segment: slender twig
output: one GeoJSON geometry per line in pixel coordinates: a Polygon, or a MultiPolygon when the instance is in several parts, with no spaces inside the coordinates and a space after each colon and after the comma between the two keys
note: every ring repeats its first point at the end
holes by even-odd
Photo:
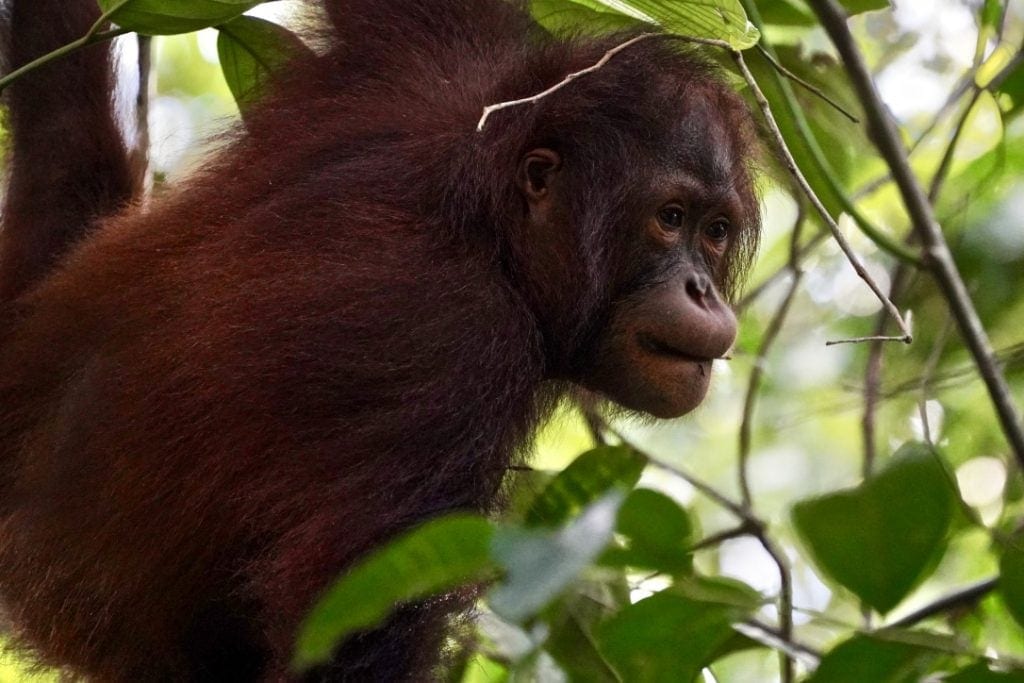
{"type": "Polygon", "coordinates": [[[994,577],[969,586],[939,599],[887,625],[888,627],[903,628],[915,625],[926,619],[957,608],[971,606],[996,589],[999,583],[999,577],[994,577]]]}
{"type": "Polygon", "coordinates": [[[943,185],[952,166],[957,146],[964,130],[968,119],[984,90],[980,88],[975,88],[972,95],[954,129],[953,134],[946,148],[930,184],[928,195],[929,202],[933,205],[937,202],[943,185]]]}
{"type": "MultiPolygon", "coordinates": [[[[748,292],[733,307],[738,314],[745,310],[767,290],[782,278],[790,274],[790,268],[788,261],[766,277],[755,287],[748,292]]],[[[823,231],[817,231],[805,244],[800,247],[800,257],[801,261],[821,244],[830,233],[823,231]]]]}
{"type": "Polygon", "coordinates": [[[562,80],[543,91],[531,96],[515,100],[506,101],[485,106],[477,127],[477,132],[482,132],[491,114],[502,109],[528,104],[534,104],[571,83],[581,77],[599,70],[612,59],[615,55],[637,43],[652,37],[664,35],[659,33],[642,33],[610,49],[594,64],[586,68],[569,74],[562,80]]]}
{"type": "Polygon", "coordinates": [[[881,290],[879,286],[868,273],[836,222],[811,187],[794,159],[776,122],[769,103],[750,72],[740,52],[732,48],[722,41],[714,41],[728,50],[751,89],[783,157],[787,168],[799,186],[831,231],[835,240],[857,274],[869,287],[896,322],[902,334],[898,341],[909,344],[912,340],[912,334],[909,327],[896,307],[881,290]]]}
{"type": "MultiPolygon", "coordinates": [[[[861,423],[864,453],[862,467],[862,474],[866,478],[872,474],[876,457],[875,419],[879,402],[883,363],[884,333],[889,319],[885,310],[878,313],[873,340],[870,346],[865,371],[865,381],[863,390],[864,408],[861,423]]],[[[910,268],[901,262],[895,267],[891,280],[889,298],[895,302],[911,272],[910,268]]]]}
{"type": "Polygon", "coordinates": [[[764,641],[746,629],[757,631],[770,637],[770,641],[764,643],[776,649],[786,649],[792,657],[801,659],[810,666],[817,666],[822,656],[816,649],[787,637],[778,629],[755,619],[748,619],[734,625],[736,629],[762,643],[764,641]]]}
{"type": "Polygon", "coordinates": [[[757,530],[755,526],[744,521],[737,526],[717,533],[702,539],[689,549],[694,552],[711,548],[716,547],[726,541],[754,534],[757,530]]]}
{"type": "Polygon", "coordinates": [[[781,74],[800,85],[804,88],[824,101],[849,120],[854,123],[860,123],[860,120],[852,113],[847,110],[818,87],[795,74],[784,66],[777,58],[772,51],[766,48],[764,44],[759,42],[756,46],[758,50],[781,74]]]}
{"type": "MultiPolygon", "coordinates": [[[[838,340],[830,340],[825,342],[826,346],[831,346],[847,344],[856,344],[874,342],[905,342],[907,336],[903,335],[868,335],[870,336],[857,337],[838,340]]],[[[908,321],[910,320],[908,315],[908,321]]]]}
{"type": "MultiPolygon", "coordinates": [[[[749,527],[748,533],[756,538],[772,559],[778,568],[780,579],[780,591],[778,602],[780,632],[786,642],[792,642],[793,613],[792,596],[792,580],[791,571],[785,555],[768,536],[765,522],[756,516],[750,507],[736,502],[679,467],[655,457],[633,446],[623,435],[604,422],[604,429],[643,456],[649,464],[664,470],[683,480],[710,499],[734,514],[742,523],[739,528],[749,527]]],[[[780,650],[780,664],[782,683],[792,683],[795,675],[792,657],[786,650],[780,650]]]]}
{"type": "MultiPolygon", "coordinates": [[[[865,407],[862,419],[862,430],[864,447],[863,472],[865,477],[870,476],[875,458],[875,415],[877,408],[881,381],[883,344],[877,341],[871,345],[865,372],[864,399],[865,407]]],[[[982,89],[975,87],[973,95],[954,128],[954,133],[946,148],[929,188],[929,201],[934,204],[937,200],[955,154],[955,150],[970,114],[980,97],[982,89]]],[[[895,302],[910,276],[909,268],[902,262],[895,266],[891,279],[889,298],[895,302]]],[[[874,340],[888,339],[883,335],[888,319],[883,311],[877,318],[874,340]]],[[[923,407],[921,407],[924,430],[928,433],[927,418],[923,407]]],[[[914,232],[908,236],[908,244],[914,242],[914,232]]],[[[922,393],[925,389],[924,378],[922,380],[922,393]]]]}
{"type": "MultiPolygon", "coordinates": [[[[782,103],[789,118],[810,155],[817,173],[826,184],[829,191],[839,203],[843,211],[849,215],[860,230],[883,250],[899,260],[911,264],[917,264],[920,260],[917,254],[905,248],[897,241],[872,223],[849,196],[833,169],[826,153],[821,147],[800,103],[788,81],[780,76],[780,72],[772,70],[772,77],[782,97],[782,103]]],[[[764,26],[757,4],[752,0],[741,0],[750,21],[764,33],[764,26]]],[[[777,62],[778,58],[770,44],[764,43],[762,47],[765,53],[777,62]]]]}
{"type": "MultiPolygon", "coordinates": [[[[979,91],[975,80],[977,72],[977,68],[971,68],[960,79],[945,103],[909,145],[907,153],[912,156],[915,151],[921,148],[923,143],[931,134],[949,115],[965,94],[974,91],[976,97],[979,91]]],[[[1012,74],[1024,61],[1024,50],[1020,50],[981,90],[996,90],[1002,82],[1012,74]]],[[[863,186],[852,195],[856,198],[862,198],[871,195],[886,184],[892,181],[892,174],[887,172],[862,185],[863,186]]]]}
{"type": "Polygon", "coordinates": [[[764,334],[749,377],[739,431],[738,474],[742,503],[749,508],[752,504],[752,496],[749,481],[748,464],[751,447],[753,415],[761,385],[767,356],[782,329],[797,291],[803,275],[800,265],[800,252],[799,245],[801,229],[805,218],[804,202],[798,202],[798,210],[791,233],[790,250],[787,268],[791,275],[791,280],[783,299],[771,320],[764,334]]]}
{"type": "Polygon", "coordinates": [[[923,436],[926,443],[933,445],[933,437],[931,431],[930,423],[927,413],[927,402],[931,381],[940,361],[951,331],[952,321],[948,316],[934,343],[921,375],[919,390],[920,394],[918,402],[919,414],[921,420],[923,436]]]}
{"type": "MultiPolygon", "coordinates": [[[[776,565],[780,580],[780,587],[778,599],[779,627],[781,635],[786,642],[792,642],[793,634],[793,613],[792,572],[786,554],[762,531],[756,534],[757,539],[776,565]]],[[[780,650],[780,670],[782,683],[790,683],[795,679],[794,663],[790,653],[780,650]]]]}
{"type": "Polygon", "coordinates": [[[120,28],[106,31],[101,30],[105,23],[105,18],[101,18],[84,36],[36,59],[14,70],[0,79],[0,91],[29,73],[40,67],[92,45],[106,41],[131,32],[127,29],[120,28]]]}
{"type": "Polygon", "coordinates": [[[759,527],[763,526],[763,522],[755,517],[745,508],[740,504],[732,500],[709,485],[677,466],[655,457],[649,454],[645,454],[649,463],[660,469],[664,470],[683,480],[704,495],[731,512],[738,518],[749,522],[759,527]]]}
{"type": "Polygon", "coordinates": [[[932,207],[912,171],[897,130],[878,93],[846,22],[845,14],[834,0],[811,0],[811,4],[843,59],[847,71],[864,107],[873,140],[891,170],[915,231],[924,249],[927,266],[935,278],[948,303],[988,390],[1005,436],[1019,464],[1024,468],[1024,427],[1005,378],[999,368],[989,339],[954,260],[932,207]]]}

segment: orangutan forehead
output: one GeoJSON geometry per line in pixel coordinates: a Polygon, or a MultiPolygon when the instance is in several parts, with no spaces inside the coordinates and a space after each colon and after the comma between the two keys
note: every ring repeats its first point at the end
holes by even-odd
{"type": "Polygon", "coordinates": [[[736,138],[727,127],[725,122],[700,110],[682,117],[670,131],[663,154],[670,172],[681,172],[696,178],[710,186],[730,185],[737,176],[738,167],[743,163],[736,145],[736,138]]]}

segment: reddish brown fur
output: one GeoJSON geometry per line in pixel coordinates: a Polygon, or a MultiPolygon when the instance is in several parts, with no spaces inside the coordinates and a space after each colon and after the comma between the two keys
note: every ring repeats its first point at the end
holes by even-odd
{"type": "MultiPolygon", "coordinates": [[[[747,124],[742,106],[705,67],[662,40],[645,41],[539,105],[496,113],[482,135],[474,130],[484,104],[534,93],[596,60],[623,37],[561,42],[544,36],[512,4],[480,0],[362,0],[330,3],[336,22],[326,54],[291,66],[273,94],[207,167],[153,206],[130,208],[89,230],[91,216],[107,214],[131,195],[134,182],[108,106],[107,55],[96,48],[17,85],[9,96],[15,142],[0,269],[4,297],[0,385],[0,588],[18,639],[45,663],[109,681],[284,678],[297,624],[322,588],[355,558],[410,524],[455,508],[490,511],[505,470],[527,448],[533,427],[570,380],[581,381],[590,348],[614,301],[641,293],[652,269],[624,229],[655,158],[694,169],[716,154],[740,193],[747,225],[715,275],[723,286],[737,273],[756,233],[756,208],[745,170],[747,124]],[[524,204],[514,181],[523,152],[555,143],[579,170],[566,181],[577,244],[547,243],[523,228],[524,204]],[[667,146],[682,134],[691,147],[667,146]]],[[[346,644],[324,677],[382,681],[425,677],[440,648],[441,621],[457,606],[442,603],[403,609],[387,628],[346,644]]],[[[14,64],[81,33],[95,15],[85,0],[15,0],[12,57],[14,64]],[[60,10],[72,19],[54,25],[60,10]]]]}

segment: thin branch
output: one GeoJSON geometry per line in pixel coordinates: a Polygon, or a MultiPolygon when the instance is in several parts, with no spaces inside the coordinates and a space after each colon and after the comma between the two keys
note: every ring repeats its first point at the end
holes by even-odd
{"type": "Polygon", "coordinates": [[[738,472],[740,490],[743,504],[749,508],[752,504],[752,496],[749,483],[748,468],[749,457],[751,448],[753,415],[761,385],[767,356],[782,329],[802,278],[799,244],[801,228],[805,219],[804,202],[798,202],[798,211],[792,230],[790,245],[790,254],[786,269],[791,273],[791,280],[783,299],[770,322],[759,347],[748,382],[739,431],[738,472]]]}
{"type": "MultiPolygon", "coordinates": [[[[883,345],[879,342],[871,345],[865,372],[864,399],[865,408],[862,420],[862,429],[864,448],[863,473],[866,478],[871,475],[875,458],[875,415],[878,403],[881,382],[883,345]]],[[[955,154],[955,150],[969,116],[980,97],[982,89],[975,87],[972,97],[955,127],[953,136],[948,144],[930,185],[929,200],[934,204],[937,200],[955,154]]],[[[893,272],[889,298],[895,302],[911,274],[906,264],[898,263],[893,272]]],[[[874,340],[887,340],[883,335],[886,327],[887,317],[884,312],[878,316],[874,340]]],[[[922,402],[921,413],[924,426],[927,434],[927,419],[922,402]]],[[[908,236],[907,244],[914,243],[915,232],[908,236]]],[[[922,379],[922,393],[925,389],[926,380],[922,379]]]]}
{"type": "Polygon", "coordinates": [[[985,382],[1005,436],[1018,463],[1024,468],[1024,426],[1006,381],[996,361],[991,343],[974,306],[932,208],[911,169],[899,135],[879,95],[846,23],[845,13],[834,0],[811,0],[812,6],[842,57],[848,73],[865,109],[872,139],[890,168],[919,240],[923,246],[927,265],[943,292],[981,375],[985,382]]]}
{"type": "Polygon", "coordinates": [[[755,46],[758,50],[772,65],[777,70],[787,78],[795,82],[830,105],[834,109],[853,123],[860,123],[860,119],[850,112],[819,88],[813,84],[800,77],[788,69],[777,59],[775,55],[760,42],[755,46]]]}
{"type": "MultiPolygon", "coordinates": [[[[731,512],[742,522],[741,526],[749,527],[749,535],[756,537],[778,568],[780,579],[780,593],[778,603],[780,631],[786,641],[791,641],[793,624],[792,577],[788,562],[784,554],[767,535],[765,522],[756,516],[750,508],[735,502],[709,485],[703,482],[679,467],[664,461],[633,446],[623,435],[604,423],[604,429],[644,456],[648,463],[666,471],[678,477],[718,504],[731,512]]],[[[788,652],[780,650],[780,669],[783,683],[792,683],[795,675],[792,658],[788,652]]]]}
{"type": "Polygon", "coordinates": [[[637,43],[652,37],[664,35],[659,33],[642,33],[607,51],[598,62],[582,70],[570,73],[561,81],[541,92],[525,98],[497,103],[485,106],[477,127],[477,132],[482,132],[491,114],[502,109],[528,104],[533,104],[561,89],[581,77],[599,70],[612,59],[615,55],[637,43]]]}
{"type": "Polygon", "coordinates": [[[931,380],[937,368],[949,337],[952,325],[952,320],[948,316],[934,344],[923,370],[920,381],[920,395],[918,403],[919,413],[922,424],[922,430],[925,443],[934,445],[927,410],[927,401],[931,380]]]}
{"type": "Polygon", "coordinates": [[[869,336],[857,337],[838,340],[830,340],[825,342],[825,346],[833,346],[847,344],[855,344],[875,342],[897,342],[906,343],[906,335],[886,336],[888,335],[871,335],[869,336]]]}
{"type": "MultiPolygon", "coordinates": [[[[778,600],[779,628],[781,635],[786,642],[792,642],[793,634],[793,585],[791,568],[784,552],[762,531],[756,535],[762,546],[776,565],[780,580],[780,588],[778,600]]],[[[791,683],[795,677],[792,657],[786,652],[780,652],[780,670],[782,683],[791,683]]]]}
{"type": "Polygon", "coordinates": [[[994,577],[977,583],[943,597],[887,625],[887,627],[900,628],[910,627],[926,619],[958,608],[971,606],[996,589],[999,583],[999,577],[994,577]]]}
{"type": "MultiPolygon", "coordinates": [[[[774,272],[763,279],[758,285],[745,295],[733,307],[738,314],[744,311],[770,287],[783,277],[790,273],[789,261],[774,272]]],[[[805,244],[800,247],[800,257],[801,261],[821,244],[830,233],[823,231],[818,231],[805,244]]]]}
{"type": "Polygon", "coordinates": [[[838,245],[858,275],[869,287],[896,322],[902,334],[898,341],[908,344],[912,342],[912,334],[909,327],[896,307],[881,290],[879,286],[868,273],[837,224],[810,186],[791,153],[772,113],[770,105],[746,65],[741,53],[722,41],[714,41],[722,47],[728,49],[746,81],[751,88],[756,100],[764,115],[767,124],[783,156],[787,168],[799,186],[831,231],[838,245]]]}
{"type": "Polygon", "coordinates": [[[29,73],[45,65],[92,45],[107,41],[130,32],[129,30],[120,28],[107,31],[101,31],[102,26],[105,25],[105,18],[101,18],[83,37],[76,40],[42,56],[16,69],[0,79],[0,92],[4,89],[29,73]]]}
{"type": "Polygon", "coordinates": [[[809,646],[787,637],[778,629],[755,619],[748,619],[733,626],[745,635],[772,648],[786,651],[791,657],[800,659],[810,666],[815,666],[819,663],[822,656],[820,652],[809,646]],[[750,631],[755,631],[768,636],[768,639],[758,638],[756,634],[750,631]]]}
{"type": "MultiPolygon", "coordinates": [[[[973,91],[978,92],[975,79],[977,74],[977,68],[972,68],[961,77],[944,104],[931,120],[910,144],[908,148],[908,155],[913,155],[915,151],[921,148],[923,143],[946,117],[954,110],[955,106],[966,93],[973,91]]],[[[1024,50],[1021,50],[989,81],[982,90],[992,91],[998,89],[999,85],[1024,62],[1024,50]]],[[[888,183],[892,181],[891,173],[885,173],[866,183],[854,194],[854,198],[862,198],[872,194],[888,183]]]]}
{"type": "Polygon", "coordinates": [[[975,88],[972,95],[954,129],[953,134],[946,148],[931,182],[928,194],[928,200],[933,205],[937,202],[943,185],[952,166],[956,149],[969,117],[980,98],[981,94],[984,90],[980,88],[975,88]]]}
{"type": "MultiPolygon", "coordinates": [[[[749,483],[748,465],[751,446],[751,430],[754,411],[762,380],[766,358],[782,329],[802,278],[800,240],[801,229],[805,218],[804,202],[798,202],[798,212],[791,232],[789,256],[787,267],[792,276],[790,286],[769,325],[761,344],[749,379],[739,434],[739,455],[738,476],[743,506],[752,514],[753,499],[749,483]]],[[[792,573],[786,556],[767,535],[764,524],[753,529],[753,533],[777,566],[780,580],[780,590],[778,600],[779,636],[785,643],[792,643],[793,629],[792,573]]],[[[779,648],[780,678],[785,683],[793,681],[795,676],[793,651],[779,648]]]]}
{"type": "MultiPolygon", "coordinates": [[[[785,111],[794,125],[799,136],[806,146],[816,170],[842,208],[854,221],[860,230],[884,251],[901,261],[913,265],[919,264],[920,260],[917,254],[907,249],[867,219],[856,204],[849,196],[834,171],[825,152],[821,147],[806,117],[803,106],[799,103],[789,82],[780,76],[778,71],[772,70],[774,80],[780,91],[785,111]]],[[[752,0],[741,0],[750,21],[764,34],[764,27],[757,4],[752,0]]],[[[763,51],[777,62],[778,58],[770,44],[764,43],[763,51]]]]}
{"type": "Polygon", "coordinates": [[[745,508],[740,504],[735,502],[709,485],[677,466],[645,453],[648,462],[658,468],[666,471],[683,480],[704,495],[731,512],[737,517],[759,527],[763,527],[763,522],[755,517],[745,508]]]}
{"type": "MultiPolygon", "coordinates": [[[[866,478],[872,474],[876,457],[875,419],[880,398],[880,390],[882,378],[883,352],[886,326],[889,319],[885,311],[881,311],[877,316],[874,338],[869,349],[865,372],[865,381],[863,390],[864,408],[861,423],[864,454],[861,474],[866,478]]],[[[911,269],[901,262],[895,268],[892,276],[889,297],[895,301],[898,297],[911,273],[911,269]]]]}
{"type": "Polygon", "coordinates": [[[649,463],[678,477],[715,502],[730,511],[738,518],[759,528],[765,524],[755,517],[741,505],[737,503],[707,484],[677,466],[662,460],[644,451],[633,444],[620,432],[607,423],[601,416],[595,414],[594,419],[600,421],[604,430],[615,436],[622,444],[626,445],[644,457],[649,463]]]}
{"type": "Polygon", "coordinates": [[[691,547],[690,551],[695,552],[715,547],[729,540],[751,535],[755,534],[757,530],[755,526],[744,520],[742,523],[737,526],[717,533],[702,539],[691,547]]]}

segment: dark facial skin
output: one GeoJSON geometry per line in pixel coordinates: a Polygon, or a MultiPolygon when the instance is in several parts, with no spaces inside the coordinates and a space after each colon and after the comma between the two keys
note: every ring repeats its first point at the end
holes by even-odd
{"type": "MultiPolygon", "coordinates": [[[[661,418],[675,418],[691,411],[704,399],[709,387],[713,360],[727,355],[736,337],[737,320],[718,290],[730,266],[731,247],[745,219],[741,193],[733,184],[733,167],[726,143],[721,153],[697,163],[673,163],[651,176],[638,203],[640,217],[627,231],[623,264],[615,278],[618,288],[590,347],[583,352],[587,359],[573,379],[625,407],[661,418]]],[[[536,232],[566,235],[554,225],[567,219],[558,198],[559,175],[564,172],[562,158],[550,149],[535,149],[523,158],[520,186],[530,205],[536,232]]],[[[719,131],[706,131],[713,139],[719,131]]],[[[565,252],[557,248],[547,253],[565,252]]]]}
{"type": "Polygon", "coordinates": [[[662,418],[678,417],[692,410],[703,400],[709,387],[712,362],[729,352],[737,332],[736,318],[717,290],[715,276],[722,266],[734,231],[735,201],[692,177],[676,183],[667,183],[659,199],[651,204],[643,222],[643,262],[651,269],[642,287],[613,304],[609,323],[598,340],[587,386],[602,393],[623,406],[662,418]]]}

